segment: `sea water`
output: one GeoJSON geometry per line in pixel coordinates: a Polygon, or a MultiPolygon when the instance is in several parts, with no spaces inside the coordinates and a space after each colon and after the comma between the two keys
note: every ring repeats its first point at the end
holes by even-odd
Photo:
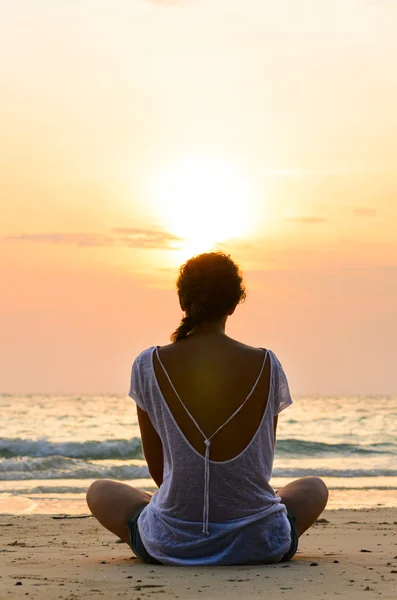
{"type": "MultiPolygon", "coordinates": [[[[135,407],[131,399],[120,395],[59,396],[55,395],[0,395],[0,405],[2,428],[0,432],[0,512],[17,513],[87,513],[84,495],[90,483],[97,478],[112,478],[146,489],[157,489],[150,477],[142,451],[135,407]]],[[[298,397],[292,406],[280,414],[272,483],[276,490],[295,478],[311,475],[323,476],[330,489],[329,507],[334,508],[357,508],[397,506],[397,397],[372,396],[368,397],[298,397]]]]}

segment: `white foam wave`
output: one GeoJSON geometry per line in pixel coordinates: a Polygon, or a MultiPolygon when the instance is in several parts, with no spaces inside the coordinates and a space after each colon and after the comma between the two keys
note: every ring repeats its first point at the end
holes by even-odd
{"type": "Polygon", "coordinates": [[[8,459],[4,460],[0,463],[0,480],[61,479],[86,479],[109,478],[123,480],[145,478],[150,477],[147,466],[134,464],[116,465],[103,464],[59,456],[53,456],[42,458],[33,458],[29,457],[8,459]]]}
{"type": "Polygon", "coordinates": [[[18,457],[36,457],[63,456],[72,458],[95,459],[118,459],[143,458],[140,438],[135,437],[129,440],[125,439],[90,440],[81,442],[53,442],[46,439],[37,439],[37,440],[18,438],[4,438],[0,439],[0,456],[5,458],[18,457]]]}

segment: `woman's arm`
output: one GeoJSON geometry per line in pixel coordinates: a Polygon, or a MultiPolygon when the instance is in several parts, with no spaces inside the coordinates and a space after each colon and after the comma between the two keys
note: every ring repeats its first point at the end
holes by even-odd
{"type": "Polygon", "coordinates": [[[164,464],[162,443],[160,438],[153,426],[147,413],[137,406],[137,411],[138,421],[141,433],[141,437],[143,452],[147,463],[149,472],[149,473],[159,488],[163,481],[163,468],[164,464]]]}
{"type": "Polygon", "coordinates": [[[276,445],[276,435],[278,419],[278,415],[277,414],[274,418],[274,448],[276,445]]]}

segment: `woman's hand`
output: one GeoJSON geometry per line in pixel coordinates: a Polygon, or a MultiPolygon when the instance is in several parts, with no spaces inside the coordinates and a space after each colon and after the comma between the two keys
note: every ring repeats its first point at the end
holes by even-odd
{"type": "Polygon", "coordinates": [[[147,413],[137,406],[137,411],[138,421],[141,433],[141,438],[143,451],[148,467],[149,473],[159,488],[163,481],[163,473],[164,463],[162,443],[160,438],[153,426],[147,413]]]}

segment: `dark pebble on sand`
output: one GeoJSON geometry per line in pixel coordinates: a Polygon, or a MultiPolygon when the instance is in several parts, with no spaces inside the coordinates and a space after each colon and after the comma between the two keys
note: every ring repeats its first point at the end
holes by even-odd
{"type": "Polygon", "coordinates": [[[106,561],[101,561],[100,564],[107,564],[106,561]]]}
{"type": "Polygon", "coordinates": [[[20,581],[18,581],[14,584],[17,586],[23,585],[22,584],[22,582],[20,581]]]}
{"type": "Polygon", "coordinates": [[[165,586],[161,584],[139,584],[141,585],[136,585],[133,589],[141,591],[143,588],[161,588],[165,586]]]}
{"type": "Polygon", "coordinates": [[[373,551],[366,549],[361,549],[360,552],[372,553],[371,552],[373,551]]]}
{"type": "Polygon", "coordinates": [[[391,570],[390,572],[394,574],[396,574],[397,572],[397,570],[391,570]]]}
{"type": "Polygon", "coordinates": [[[339,561],[337,560],[332,561],[335,563],[339,563],[339,561]]]}
{"type": "Polygon", "coordinates": [[[318,566],[318,563],[317,562],[314,562],[310,563],[310,566],[318,566]]]}
{"type": "Polygon", "coordinates": [[[321,518],[316,520],[316,523],[321,523],[326,524],[330,523],[330,521],[324,518],[321,518]]]}

